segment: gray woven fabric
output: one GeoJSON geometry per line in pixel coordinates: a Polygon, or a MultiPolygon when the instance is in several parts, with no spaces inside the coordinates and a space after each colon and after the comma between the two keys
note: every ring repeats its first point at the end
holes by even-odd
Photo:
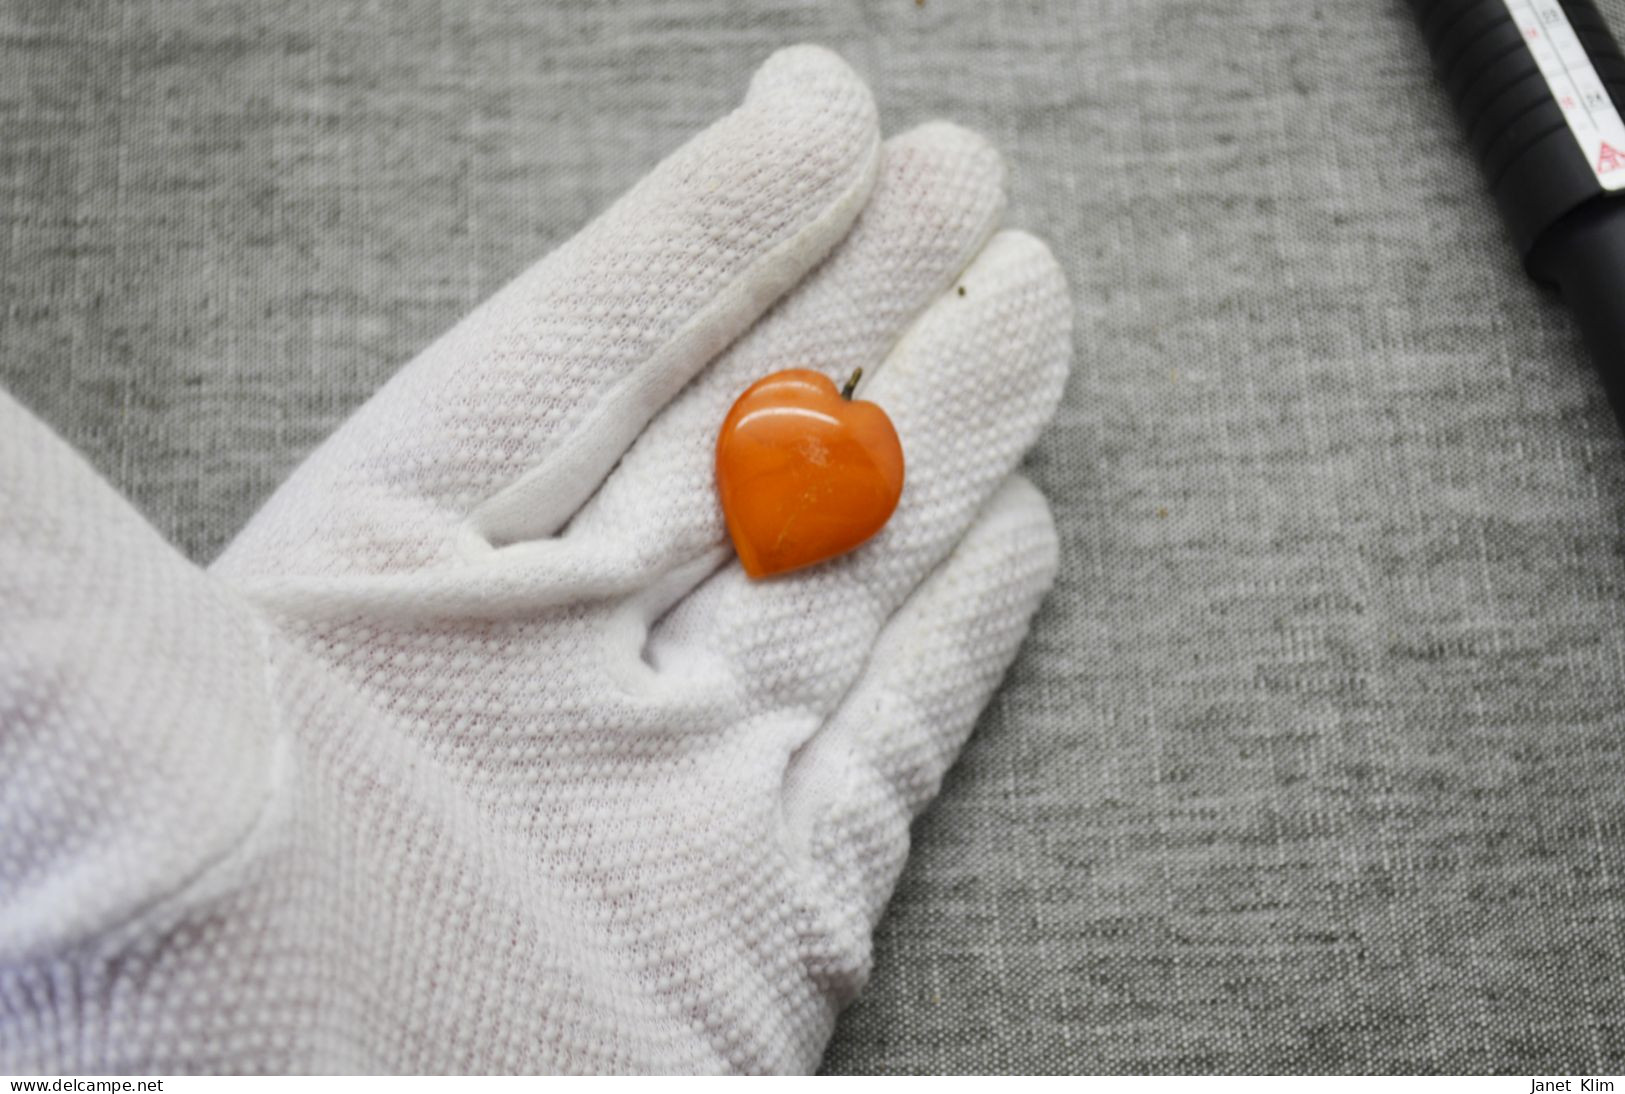
{"type": "MultiPolygon", "coordinates": [[[[829,1071],[1619,1071],[1625,1068],[1625,449],[1562,309],[1523,279],[1398,0],[1095,0],[1017,4],[892,0],[528,4],[517,0],[150,0],[134,3],[11,0],[0,8],[0,381],[62,432],[188,553],[208,560],[291,467],[400,363],[738,98],[750,70],[777,45],[809,39],[836,47],[871,78],[889,130],[941,115],[986,131],[1012,165],[1012,220],[1050,239],[1077,292],[1077,367],[1061,416],[1030,464],[1064,531],[1063,573],[1022,658],[931,813],[877,943],[875,977],[828,1050],[829,1071]]],[[[1625,0],[1604,7],[1625,28],[1625,0]]]]}

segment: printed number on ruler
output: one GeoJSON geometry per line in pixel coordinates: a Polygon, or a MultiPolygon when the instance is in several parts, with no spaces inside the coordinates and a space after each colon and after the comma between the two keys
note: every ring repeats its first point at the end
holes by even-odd
{"type": "Polygon", "coordinates": [[[1601,185],[1610,190],[1625,188],[1625,121],[1621,118],[1558,0],[1504,0],[1552,93],[1564,112],[1569,128],[1592,167],[1601,185]]]}

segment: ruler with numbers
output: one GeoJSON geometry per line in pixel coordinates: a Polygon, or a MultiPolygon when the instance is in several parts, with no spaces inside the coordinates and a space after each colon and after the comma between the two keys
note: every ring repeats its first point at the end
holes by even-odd
{"type": "Polygon", "coordinates": [[[1503,0],[1521,33],[1581,149],[1603,187],[1610,190],[1625,188],[1625,125],[1558,0],[1503,0]]]}

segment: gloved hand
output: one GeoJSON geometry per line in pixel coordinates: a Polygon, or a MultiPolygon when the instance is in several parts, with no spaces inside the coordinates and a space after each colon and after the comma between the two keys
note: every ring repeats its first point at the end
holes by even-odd
{"type": "Polygon", "coordinates": [[[806,1070],[815,1066],[838,1010],[865,980],[872,927],[903,863],[911,817],[931,797],[1021,640],[1056,567],[1056,540],[1043,499],[1012,472],[1056,407],[1069,359],[1069,304],[1057,264],[1032,237],[994,231],[1003,204],[1000,162],[978,137],[939,123],[880,144],[870,95],[829,52],[796,47],[768,60],[740,108],[679,150],[580,235],[503,290],[401,372],[306,462],[208,572],[182,559],[50,432],[0,396],[0,1072],[806,1070]],[[715,433],[737,392],[764,373],[804,365],[842,379],[859,364],[900,432],[909,467],[902,502],[885,530],[851,556],[779,579],[750,583],[729,551],[712,481],[715,433]]]}

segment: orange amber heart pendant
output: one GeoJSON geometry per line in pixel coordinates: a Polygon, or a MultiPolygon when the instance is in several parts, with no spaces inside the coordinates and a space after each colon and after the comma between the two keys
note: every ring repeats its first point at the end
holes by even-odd
{"type": "Polygon", "coordinates": [[[728,530],[747,575],[760,578],[799,569],[850,551],[881,530],[898,503],[904,480],[903,450],[889,417],[877,404],[850,399],[858,374],[840,392],[823,373],[794,368],[760,379],[740,396],[725,419],[717,443],[717,483],[728,530]]]}

